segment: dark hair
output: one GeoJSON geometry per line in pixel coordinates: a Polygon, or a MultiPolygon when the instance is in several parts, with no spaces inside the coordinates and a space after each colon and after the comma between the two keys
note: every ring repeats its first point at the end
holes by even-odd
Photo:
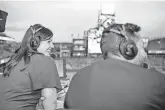
{"type": "Polygon", "coordinates": [[[123,41],[123,37],[122,36],[115,33],[110,32],[110,29],[113,29],[119,31],[123,31],[123,25],[125,28],[124,32],[125,31],[126,33],[128,38],[134,41],[135,42],[137,42],[140,38],[141,37],[137,34],[135,33],[138,32],[142,29],[140,27],[135,24],[129,23],[123,24],[119,24],[113,23],[115,24],[111,24],[108,28],[104,29],[101,40],[100,45],[100,46],[104,59],[106,59],[108,55],[108,52],[111,52],[111,54],[118,55],[119,55],[120,51],[119,53],[119,45],[121,41],[122,39],[123,41]]]}
{"type": "Polygon", "coordinates": [[[15,53],[11,57],[10,59],[6,64],[5,68],[3,70],[3,75],[5,76],[9,76],[11,72],[12,69],[18,64],[20,60],[24,59],[25,66],[26,68],[27,63],[28,65],[30,61],[30,57],[35,54],[41,54],[37,52],[37,50],[32,49],[31,44],[30,46],[30,42],[33,36],[34,37],[39,37],[40,39],[40,41],[42,41],[50,39],[53,35],[52,31],[49,29],[45,27],[40,24],[36,24],[32,26],[28,29],[25,34],[21,44],[20,45],[18,49],[16,49],[15,53]],[[33,33],[31,29],[32,27],[33,29],[34,30],[38,30],[37,32],[33,33]],[[40,29],[40,30],[37,29],[41,28],[40,29]]]}

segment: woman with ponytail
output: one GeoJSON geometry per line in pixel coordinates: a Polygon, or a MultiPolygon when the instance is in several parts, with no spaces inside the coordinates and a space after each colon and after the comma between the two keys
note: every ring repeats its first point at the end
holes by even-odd
{"type": "Polygon", "coordinates": [[[39,24],[35,24],[28,29],[25,34],[21,44],[17,50],[16,49],[15,53],[7,63],[3,71],[3,78],[0,84],[0,110],[35,110],[38,102],[41,97],[45,97],[44,98],[43,104],[44,110],[53,110],[56,108],[57,92],[58,92],[62,89],[58,73],[57,68],[54,62],[49,56],[50,51],[53,46],[52,41],[53,34],[51,30],[39,24]]]}

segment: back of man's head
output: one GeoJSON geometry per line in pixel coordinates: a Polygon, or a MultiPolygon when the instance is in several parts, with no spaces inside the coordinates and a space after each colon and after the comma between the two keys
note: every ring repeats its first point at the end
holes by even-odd
{"type": "Polygon", "coordinates": [[[105,60],[108,56],[108,53],[115,54],[113,55],[118,55],[119,53],[119,45],[121,40],[122,39],[115,34],[113,33],[103,33],[103,35],[101,39],[100,47],[104,58],[105,60]]]}
{"type": "MultiPolygon", "coordinates": [[[[110,26],[103,31],[103,33],[100,46],[104,59],[106,59],[108,56],[108,54],[119,56],[123,55],[122,51],[125,51],[125,44],[123,45],[122,46],[123,42],[121,45],[121,42],[126,41],[126,46],[131,47],[130,49],[130,53],[137,54],[138,49],[136,47],[136,42],[140,39],[139,35],[134,32],[136,32],[140,31],[140,27],[134,24],[128,23],[124,24],[114,24],[110,26]],[[115,30],[116,31],[111,31],[111,30],[115,30]],[[128,46],[127,44],[128,42],[128,46]]],[[[137,55],[133,55],[133,57],[127,58],[125,59],[132,59],[137,55]]],[[[127,57],[127,55],[125,56],[124,54],[124,57],[127,57]]],[[[126,48],[127,50],[127,47],[126,48]]],[[[128,55],[129,57],[129,54],[128,55]]]]}

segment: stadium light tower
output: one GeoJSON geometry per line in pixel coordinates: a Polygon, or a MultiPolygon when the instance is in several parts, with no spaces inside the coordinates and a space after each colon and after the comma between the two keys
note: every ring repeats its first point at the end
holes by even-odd
{"type": "Polygon", "coordinates": [[[102,9],[99,10],[98,17],[98,25],[100,25],[106,22],[110,24],[114,22],[115,22],[115,4],[111,3],[101,3],[101,7],[100,8],[102,9]]]}

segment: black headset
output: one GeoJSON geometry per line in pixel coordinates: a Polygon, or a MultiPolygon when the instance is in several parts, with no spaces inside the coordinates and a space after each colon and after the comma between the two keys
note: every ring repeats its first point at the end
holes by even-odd
{"type": "MultiPolygon", "coordinates": [[[[125,34],[120,31],[114,30],[115,29],[110,29],[110,32],[113,32],[122,36],[123,37],[121,41],[120,42],[119,46],[119,50],[121,54],[125,59],[130,60],[134,59],[136,56],[138,52],[138,49],[135,43],[135,42],[130,39],[128,39],[128,38],[125,34]]],[[[125,29],[124,25],[122,25],[123,31],[125,31],[125,29]]]]}
{"type": "Polygon", "coordinates": [[[30,47],[34,50],[36,50],[40,45],[40,37],[39,36],[35,36],[36,32],[37,32],[43,28],[41,27],[37,29],[37,30],[32,27],[34,26],[30,26],[30,28],[32,32],[32,38],[30,40],[30,47]]]}

